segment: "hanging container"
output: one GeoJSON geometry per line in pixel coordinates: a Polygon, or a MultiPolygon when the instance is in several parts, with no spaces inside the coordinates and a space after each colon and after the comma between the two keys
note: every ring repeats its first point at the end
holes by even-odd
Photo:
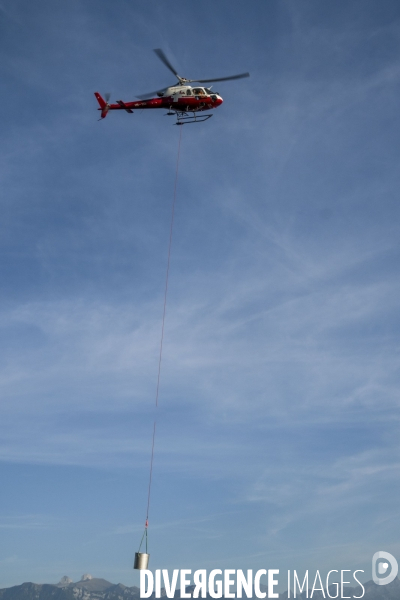
{"type": "Polygon", "coordinates": [[[147,570],[149,561],[150,554],[146,553],[144,553],[136,552],[135,554],[134,567],[132,568],[139,570],[147,570]]]}

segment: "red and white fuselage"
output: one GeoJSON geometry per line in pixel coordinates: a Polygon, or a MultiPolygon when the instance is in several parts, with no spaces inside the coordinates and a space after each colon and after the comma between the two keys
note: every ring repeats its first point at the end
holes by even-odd
{"type": "Polygon", "coordinates": [[[101,95],[96,91],[95,95],[100,106],[101,114],[101,118],[105,118],[107,114],[110,110],[124,110],[129,113],[132,113],[134,109],[165,109],[181,113],[192,113],[205,111],[217,108],[224,102],[219,94],[212,92],[209,88],[199,87],[193,87],[185,85],[176,85],[178,86],[168,88],[161,93],[159,93],[157,98],[153,98],[129,102],[118,101],[115,103],[110,104],[103,99],[101,95]]]}

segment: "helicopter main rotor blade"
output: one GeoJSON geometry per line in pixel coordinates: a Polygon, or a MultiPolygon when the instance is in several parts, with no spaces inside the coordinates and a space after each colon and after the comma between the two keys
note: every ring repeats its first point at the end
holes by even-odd
{"type": "Polygon", "coordinates": [[[154,49],[154,51],[159,58],[170,71],[179,79],[179,78],[178,74],[176,70],[169,61],[164,52],[160,49],[154,49]]]}
{"type": "Polygon", "coordinates": [[[247,73],[238,74],[238,75],[221,78],[209,79],[205,79],[189,80],[191,81],[201,83],[207,83],[224,81],[233,80],[244,78],[246,78],[250,76],[250,75],[247,71],[247,73]]]}
{"type": "Polygon", "coordinates": [[[152,98],[157,94],[160,92],[164,91],[162,90],[156,90],[158,91],[153,91],[146,94],[136,95],[136,98],[143,100],[152,98]]]}
{"type": "Polygon", "coordinates": [[[168,88],[169,87],[176,87],[177,84],[174,83],[172,86],[168,86],[162,89],[161,89],[147,93],[147,94],[136,95],[137,98],[142,100],[147,99],[154,97],[156,94],[165,92],[168,88]]]}
{"type": "Polygon", "coordinates": [[[174,87],[177,85],[183,85],[188,84],[193,82],[202,83],[209,83],[233,80],[249,77],[251,75],[248,73],[244,73],[232,76],[222,78],[202,79],[187,79],[179,76],[176,70],[170,62],[166,56],[162,49],[154,49],[154,52],[167,68],[178,78],[179,84],[174,84],[170,86],[145,94],[135,96],[140,99],[147,99],[154,96],[156,94],[162,93],[170,87],[174,87]]]}

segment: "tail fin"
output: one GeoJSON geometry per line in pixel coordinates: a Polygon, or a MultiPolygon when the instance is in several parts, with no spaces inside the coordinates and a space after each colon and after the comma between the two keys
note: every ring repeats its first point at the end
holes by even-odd
{"type": "Polygon", "coordinates": [[[106,117],[109,109],[109,105],[102,97],[98,92],[96,92],[94,93],[98,102],[100,106],[101,112],[101,117],[102,119],[106,117]]]}
{"type": "Polygon", "coordinates": [[[101,109],[104,109],[107,105],[107,104],[100,94],[97,92],[94,93],[94,94],[99,104],[101,109]]]}

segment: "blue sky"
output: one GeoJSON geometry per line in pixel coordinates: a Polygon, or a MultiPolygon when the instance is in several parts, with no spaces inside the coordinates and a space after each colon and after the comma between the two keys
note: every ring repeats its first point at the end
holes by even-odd
{"type": "Polygon", "coordinates": [[[0,260],[1,437],[0,442],[0,587],[28,582],[56,582],[65,574],[76,580],[85,572],[130,586],[139,582],[131,566],[144,523],[169,228],[179,130],[161,111],[111,114],[100,123],[93,91],[112,92],[112,99],[133,100],[136,95],[174,83],[151,49],[162,48],[185,77],[215,77],[250,71],[251,79],[215,84],[225,101],[206,124],[184,127],[169,286],[149,536],[152,568],[365,569],[369,580],[372,553],[383,549],[399,557],[399,299],[400,7],[394,0],[278,1],[180,3],[179,7],[164,2],[0,0],[1,97],[2,105],[0,260]]]}

